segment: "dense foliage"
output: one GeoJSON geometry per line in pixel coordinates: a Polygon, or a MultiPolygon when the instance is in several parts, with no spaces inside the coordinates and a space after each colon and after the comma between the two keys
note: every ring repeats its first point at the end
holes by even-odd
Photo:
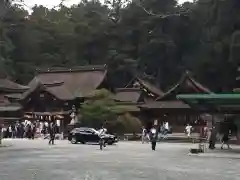
{"type": "Polygon", "coordinates": [[[111,95],[107,90],[103,89],[99,90],[97,90],[93,92],[93,94],[89,96],[90,98],[82,104],[81,109],[79,113],[80,117],[80,121],[83,126],[99,128],[104,124],[110,124],[115,122],[117,118],[118,115],[125,113],[124,109],[119,107],[115,101],[113,99],[111,95]]]}
{"type": "Polygon", "coordinates": [[[193,71],[199,81],[208,86],[214,91],[228,91],[237,86],[235,81],[237,68],[239,64],[239,35],[238,31],[240,27],[240,0],[199,0],[193,3],[186,3],[180,6],[176,0],[135,0],[131,1],[121,0],[110,0],[102,4],[97,0],[83,0],[80,4],[67,8],[62,5],[56,10],[49,10],[42,6],[34,7],[31,15],[21,7],[13,6],[1,17],[0,24],[0,70],[19,82],[26,83],[32,78],[37,67],[64,66],[68,67],[77,65],[98,64],[105,64],[109,66],[110,77],[116,86],[121,86],[128,81],[132,74],[138,73],[147,77],[165,90],[179,79],[179,75],[187,69],[193,71]]]}

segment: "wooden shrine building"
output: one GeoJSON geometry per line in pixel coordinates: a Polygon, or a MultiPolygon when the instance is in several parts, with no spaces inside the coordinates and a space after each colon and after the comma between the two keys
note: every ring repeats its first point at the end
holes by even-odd
{"type": "Polygon", "coordinates": [[[117,88],[116,90],[115,88],[115,93],[113,98],[117,103],[118,105],[130,113],[136,116],[138,116],[140,111],[140,109],[138,106],[144,103],[144,99],[143,92],[140,88],[117,88]]]}
{"type": "Polygon", "coordinates": [[[65,68],[51,68],[44,70],[37,70],[37,74],[28,85],[29,89],[23,93],[19,100],[24,108],[24,119],[45,121],[53,119],[61,120],[61,124],[65,126],[70,123],[71,118],[70,115],[73,107],[79,108],[81,103],[96,89],[107,88],[109,87],[106,76],[107,71],[107,67],[105,66],[91,66],[77,67],[69,69],[65,68]]]}
{"type": "Polygon", "coordinates": [[[127,88],[136,88],[141,90],[142,92],[142,96],[143,100],[146,104],[147,102],[151,102],[155,101],[158,98],[163,96],[164,94],[164,92],[159,88],[153,84],[148,81],[136,76],[137,77],[134,77],[132,81],[130,81],[126,87],[127,88]]]}
{"type": "Polygon", "coordinates": [[[138,93],[134,96],[133,93],[134,92],[125,92],[125,97],[124,99],[128,99],[126,97],[138,97],[138,101],[137,105],[139,109],[140,107],[140,112],[138,115],[139,119],[141,119],[143,123],[143,125],[149,128],[152,126],[153,118],[156,117],[154,113],[154,110],[150,107],[148,105],[153,104],[154,104],[156,100],[158,97],[162,97],[164,96],[164,92],[159,88],[152,83],[147,80],[144,79],[137,76],[136,77],[135,76],[126,87],[128,89],[136,89],[138,93]],[[147,108],[142,108],[145,107],[147,106],[147,108]]]}
{"type": "Polygon", "coordinates": [[[16,122],[17,120],[21,120],[23,109],[22,105],[16,100],[20,97],[21,97],[21,94],[29,89],[29,87],[18,84],[10,80],[5,77],[1,77],[3,78],[0,78],[0,124],[11,124],[12,122],[16,122]]]}
{"type": "Polygon", "coordinates": [[[175,97],[179,94],[186,94],[190,93],[199,94],[197,93],[211,94],[212,92],[207,88],[194,79],[190,72],[186,71],[180,79],[178,83],[168,90],[164,95],[160,96],[155,100],[157,101],[147,103],[141,106],[141,110],[147,114],[149,114],[158,119],[162,122],[167,121],[169,122],[170,126],[172,126],[174,132],[183,132],[184,128],[184,127],[187,123],[191,123],[193,125],[199,125],[202,123],[198,114],[198,113],[187,104],[186,104],[175,97]]]}

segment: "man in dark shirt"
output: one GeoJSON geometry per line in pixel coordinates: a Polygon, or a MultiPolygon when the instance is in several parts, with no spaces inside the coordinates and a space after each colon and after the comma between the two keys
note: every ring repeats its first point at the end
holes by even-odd
{"type": "Polygon", "coordinates": [[[50,138],[49,142],[49,146],[50,144],[54,145],[55,133],[56,125],[54,121],[52,121],[49,125],[49,133],[50,137],[48,138],[50,138]]]}
{"type": "Polygon", "coordinates": [[[156,127],[157,126],[153,126],[150,131],[150,137],[152,150],[155,151],[156,149],[156,145],[158,137],[158,131],[156,127]]]}

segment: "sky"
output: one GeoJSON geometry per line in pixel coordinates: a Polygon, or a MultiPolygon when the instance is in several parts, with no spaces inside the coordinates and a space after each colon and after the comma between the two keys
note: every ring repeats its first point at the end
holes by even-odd
{"type": "MultiPolygon", "coordinates": [[[[31,7],[33,7],[35,4],[40,5],[40,4],[45,6],[49,8],[51,8],[57,5],[62,1],[60,0],[24,0],[25,4],[31,7]]],[[[79,0],[65,0],[65,5],[69,6],[73,4],[77,4],[81,1],[79,0]]],[[[193,1],[191,0],[178,0],[180,4],[181,3],[182,3],[186,1],[193,1]]]]}

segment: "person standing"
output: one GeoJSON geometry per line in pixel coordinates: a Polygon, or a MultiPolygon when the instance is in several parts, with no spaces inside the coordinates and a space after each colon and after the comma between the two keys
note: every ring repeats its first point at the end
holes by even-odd
{"type": "Polygon", "coordinates": [[[25,134],[24,125],[23,123],[20,123],[20,138],[24,138],[24,132],[25,134]]]}
{"type": "Polygon", "coordinates": [[[164,134],[163,139],[167,139],[167,137],[169,130],[169,123],[166,121],[164,124],[164,134]]]}
{"type": "Polygon", "coordinates": [[[36,130],[36,124],[34,123],[32,123],[31,128],[31,138],[34,139],[35,138],[36,130]]]}
{"type": "Polygon", "coordinates": [[[29,139],[31,139],[32,135],[31,124],[27,124],[26,129],[26,137],[29,139]]]}
{"type": "Polygon", "coordinates": [[[217,134],[217,131],[215,127],[214,125],[210,131],[209,136],[208,140],[209,138],[209,149],[215,149],[215,147],[217,136],[216,138],[217,134]]]}
{"type": "Polygon", "coordinates": [[[1,136],[2,134],[1,138],[6,138],[7,132],[6,134],[7,130],[4,124],[2,124],[1,127],[1,136]]]}
{"type": "Polygon", "coordinates": [[[230,138],[229,137],[229,132],[227,132],[229,131],[225,132],[222,138],[222,139],[221,143],[222,141],[221,148],[222,150],[225,143],[226,144],[229,150],[230,148],[231,150],[229,143],[230,138]]]}
{"type": "Polygon", "coordinates": [[[155,151],[156,149],[156,145],[158,137],[158,132],[156,127],[154,126],[153,126],[150,131],[150,135],[151,145],[152,150],[155,151]]]}
{"type": "Polygon", "coordinates": [[[49,124],[48,128],[49,126],[49,133],[50,137],[48,138],[50,138],[49,142],[49,146],[50,144],[54,145],[55,133],[55,128],[56,126],[54,122],[53,121],[49,124]]]}
{"type": "Polygon", "coordinates": [[[142,145],[145,141],[148,142],[147,131],[147,130],[143,125],[142,130],[142,145]]]}
{"type": "Polygon", "coordinates": [[[12,128],[11,124],[8,128],[8,134],[9,132],[8,137],[8,138],[12,138],[13,133],[12,132],[12,128]]]}

